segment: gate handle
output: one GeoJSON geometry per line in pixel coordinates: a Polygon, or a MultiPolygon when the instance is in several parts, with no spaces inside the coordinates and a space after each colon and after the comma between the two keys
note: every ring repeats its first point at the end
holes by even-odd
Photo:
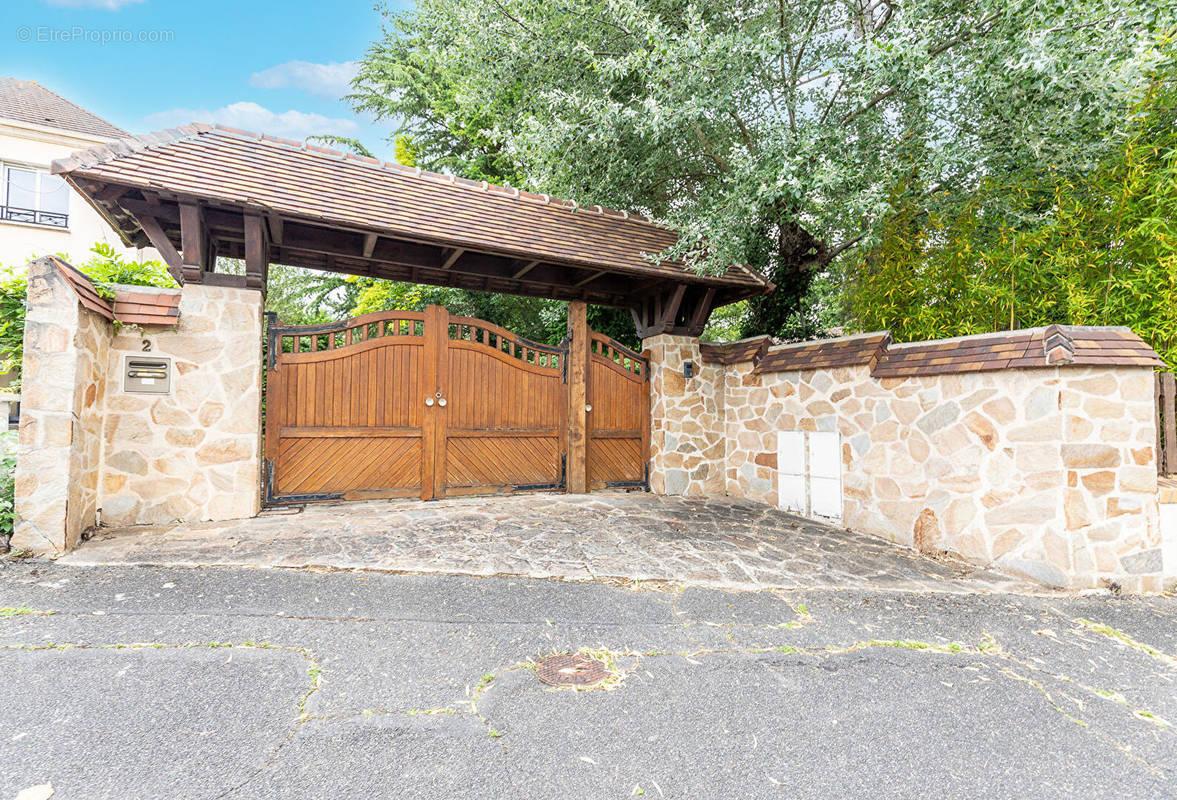
{"type": "Polygon", "coordinates": [[[430,407],[434,405],[434,399],[431,397],[426,399],[425,404],[430,407]]]}
{"type": "Polygon", "coordinates": [[[441,407],[445,407],[447,404],[447,400],[444,398],[442,398],[438,400],[438,405],[441,407]]]}

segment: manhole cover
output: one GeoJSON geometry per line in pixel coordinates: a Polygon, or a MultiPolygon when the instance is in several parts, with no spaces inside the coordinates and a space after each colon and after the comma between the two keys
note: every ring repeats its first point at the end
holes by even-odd
{"type": "Polygon", "coordinates": [[[545,658],[537,663],[535,672],[538,678],[546,684],[558,686],[590,686],[601,682],[610,677],[610,673],[603,663],[587,656],[570,654],[559,654],[545,658]]]}

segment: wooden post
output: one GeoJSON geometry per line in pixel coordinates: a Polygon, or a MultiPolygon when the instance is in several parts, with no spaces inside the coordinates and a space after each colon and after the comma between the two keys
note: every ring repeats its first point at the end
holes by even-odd
{"type": "Polygon", "coordinates": [[[207,240],[203,217],[199,206],[189,203],[183,203],[180,207],[182,250],[182,273],[185,280],[200,283],[207,260],[207,240]]]}
{"type": "Polygon", "coordinates": [[[269,250],[265,237],[265,232],[261,216],[257,215],[245,215],[244,220],[244,226],[246,274],[246,284],[248,288],[258,289],[265,292],[268,278],[269,250]]]}
{"type": "Polygon", "coordinates": [[[423,331],[423,371],[422,380],[423,396],[409,401],[422,403],[422,463],[421,500],[444,497],[446,454],[446,408],[438,402],[447,395],[447,361],[449,314],[444,307],[433,305],[425,308],[423,331]]]}
{"type": "Polygon", "coordinates": [[[585,301],[570,301],[568,305],[568,318],[567,329],[569,342],[567,380],[568,392],[568,418],[566,460],[566,490],[570,493],[587,493],[587,385],[589,350],[587,318],[587,307],[585,301]]]}

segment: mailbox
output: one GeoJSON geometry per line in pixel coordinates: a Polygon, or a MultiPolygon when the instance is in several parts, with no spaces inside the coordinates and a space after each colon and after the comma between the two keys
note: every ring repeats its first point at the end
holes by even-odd
{"type": "Polygon", "coordinates": [[[171,360],[166,358],[135,356],[126,356],[124,363],[124,391],[128,393],[163,394],[170,393],[172,366],[171,360]]]}

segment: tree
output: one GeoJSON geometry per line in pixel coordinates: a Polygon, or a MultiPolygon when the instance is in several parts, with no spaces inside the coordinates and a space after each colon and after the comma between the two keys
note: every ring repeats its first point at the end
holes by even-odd
{"type": "Polygon", "coordinates": [[[1173,366],[1177,367],[1177,153],[1177,71],[1170,64],[1155,76],[1138,107],[1126,117],[1114,149],[1087,175],[1074,176],[1051,170],[996,175],[979,186],[971,202],[957,209],[931,210],[914,201],[920,194],[898,187],[878,245],[863,254],[853,274],[851,303],[856,316],[867,329],[889,328],[898,340],[925,339],[1057,323],[1130,326],[1173,366]]]}
{"type": "Polygon", "coordinates": [[[877,241],[901,182],[919,193],[920,209],[960,207],[986,176],[1020,170],[1074,174],[1089,170],[1107,151],[1106,138],[1159,58],[1157,40],[1174,19],[1172,0],[969,0],[775,0],[733,0],[724,4],[654,0],[420,0],[413,11],[389,14],[390,25],[363,60],[352,99],[358,109],[403,122],[400,134],[411,136],[417,164],[654,215],[681,231],[680,243],[666,254],[707,273],[741,262],[767,274],[779,287],[774,296],[751,303],[744,333],[811,334],[838,314],[839,258],[877,241]],[[810,294],[814,276],[823,276],[823,297],[810,294]]]}

